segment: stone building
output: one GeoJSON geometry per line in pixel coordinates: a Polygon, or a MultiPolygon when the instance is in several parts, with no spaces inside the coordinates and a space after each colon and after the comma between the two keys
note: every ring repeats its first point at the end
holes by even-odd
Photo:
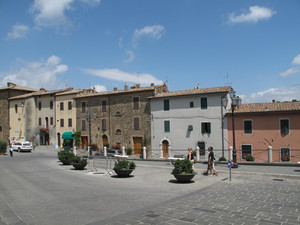
{"type": "Polygon", "coordinates": [[[96,93],[95,92],[95,90],[91,89],[76,89],[74,90],[69,90],[64,92],[56,93],[55,97],[56,117],[56,124],[57,122],[56,128],[57,142],[58,146],[61,146],[63,142],[62,137],[62,135],[66,132],[70,132],[74,133],[76,129],[76,121],[77,123],[76,114],[76,103],[74,99],[78,94],[96,93]]]}
{"type": "Polygon", "coordinates": [[[10,118],[9,113],[9,101],[8,99],[12,97],[29,93],[36,91],[36,90],[14,84],[15,83],[8,82],[6,87],[4,87],[0,88],[0,141],[3,141],[7,142],[9,138],[10,134],[10,126],[9,122],[10,118]]]}
{"type": "Polygon", "coordinates": [[[56,118],[55,98],[57,93],[63,92],[73,89],[71,88],[63,89],[51,91],[48,91],[42,88],[38,91],[31,93],[13,97],[9,98],[10,104],[10,125],[11,123],[10,138],[11,140],[32,141],[37,143],[40,145],[53,145],[57,143],[56,136],[56,127],[57,123],[56,118]]]}
{"type": "Polygon", "coordinates": [[[165,84],[158,86],[154,86],[153,84],[149,87],[140,87],[139,85],[135,85],[130,88],[126,84],[123,90],[117,90],[92,94],[84,94],[75,98],[76,99],[77,117],[77,130],[82,131],[81,141],[82,147],[89,144],[95,144],[102,149],[107,143],[111,147],[122,146],[133,149],[134,154],[140,154],[143,146],[147,146],[147,149],[151,149],[150,130],[150,123],[151,119],[150,114],[150,105],[148,97],[153,96],[159,93],[167,91],[167,87],[165,84]]]}

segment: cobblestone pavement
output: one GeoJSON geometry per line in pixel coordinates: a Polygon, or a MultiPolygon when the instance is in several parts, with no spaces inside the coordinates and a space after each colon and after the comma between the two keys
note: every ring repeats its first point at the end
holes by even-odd
{"type": "Polygon", "coordinates": [[[185,224],[300,224],[300,181],[292,179],[281,179],[272,177],[258,176],[235,176],[234,180],[223,179],[223,180],[183,196],[140,210],[132,212],[132,213],[97,222],[93,224],[108,224],[115,225],[126,224],[130,225],[139,224],[170,224],[168,225],[185,224]]]}

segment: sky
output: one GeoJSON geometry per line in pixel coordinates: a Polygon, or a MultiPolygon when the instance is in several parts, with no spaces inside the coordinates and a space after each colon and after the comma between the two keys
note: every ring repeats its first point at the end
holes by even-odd
{"type": "Polygon", "coordinates": [[[4,88],[10,82],[36,89],[44,88],[51,90],[68,87],[84,89],[94,87],[98,91],[110,91],[116,88],[123,91],[125,83],[130,86],[138,83],[143,87],[166,83],[170,92],[192,89],[196,86],[206,88],[231,85],[242,99],[243,103],[252,103],[263,102],[300,100],[300,0],[294,0],[92,0],[0,0],[0,86],[4,88]]]}

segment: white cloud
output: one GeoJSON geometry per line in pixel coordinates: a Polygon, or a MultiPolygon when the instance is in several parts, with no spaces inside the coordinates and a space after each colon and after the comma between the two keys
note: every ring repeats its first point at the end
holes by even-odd
{"type": "Polygon", "coordinates": [[[243,13],[239,15],[236,15],[233,13],[229,15],[229,19],[228,22],[231,23],[241,23],[245,22],[256,23],[259,21],[264,20],[266,20],[270,18],[277,13],[271,9],[259,6],[251,6],[250,8],[249,6],[249,10],[247,13],[243,13]]]}
{"type": "Polygon", "coordinates": [[[296,56],[295,57],[292,62],[292,64],[299,65],[300,65],[300,54],[299,54],[296,56]]]}
{"type": "Polygon", "coordinates": [[[107,88],[105,86],[101,85],[96,85],[90,88],[94,88],[96,91],[97,92],[103,92],[107,91],[107,88]]]}
{"type": "Polygon", "coordinates": [[[139,39],[146,36],[150,37],[156,40],[160,39],[164,33],[166,28],[160,25],[154,25],[152,26],[145,26],[144,28],[140,29],[136,29],[133,34],[133,44],[136,45],[139,39]]]}
{"type": "Polygon", "coordinates": [[[271,88],[267,90],[262,91],[251,94],[250,96],[242,95],[243,103],[249,103],[268,102],[272,102],[272,100],[281,101],[290,101],[294,99],[298,99],[299,101],[300,92],[300,88],[292,87],[285,87],[281,88],[271,88]]]}
{"type": "Polygon", "coordinates": [[[44,60],[36,62],[30,62],[25,64],[24,66],[13,73],[7,74],[2,78],[1,85],[5,85],[7,82],[11,82],[15,83],[19,85],[25,86],[37,89],[43,87],[47,89],[55,89],[64,87],[63,83],[57,78],[57,75],[65,73],[68,69],[68,65],[61,64],[61,59],[54,55],[49,57],[46,61],[44,60]]]}
{"type": "Polygon", "coordinates": [[[127,59],[124,60],[125,65],[126,64],[134,61],[136,57],[135,53],[132,51],[128,50],[126,51],[127,59]]]}
{"type": "Polygon", "coordinates": [[[21,24],[17,24],[12,27],[12,31],[7,34],[7,39],[20,39],[25,38],[29,30],[28,26],[21,24]]]}
{"type": "MultiPolygon", "coordinates": [[[[57,29],[58,30],[66,30],[73,27],[72,21],[65,15],[65,12],[73,9],[72,4],[76,0],[34,0],[34,2],[31,8],[32,13],[34,14],[34,18],[35,22],[38,27],[53,27],[57,29]]],[[[81,2],[86,4],[92,7],[97,5],[102,1],[98,0],[81,0],[81,2]]]]}
{"type": "Polygon", "coordinates": [[[156,79],[153,75],[145,73],[129,73],[115,69],[102,69],[96,70],[88,69],[84,69],[83,71],[88,74],[98,76],[107,79],[119,81],[119,82],[136,83],[149,86],[152,83],[157,84],[161,84],[164,82],[163,81],[156,79]]]}
{"type": "Polygon", "coordinates": [[[293,67],[293,68],[288,69],[287,71],[280,73],[280,76],[285,77],[295,74],[299,72],[300,72],[300,68],[293,67]]]}

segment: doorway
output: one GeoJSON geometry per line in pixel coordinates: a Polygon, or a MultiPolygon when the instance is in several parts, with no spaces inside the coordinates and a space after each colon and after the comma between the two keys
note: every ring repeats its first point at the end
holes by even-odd
{"type": "Polygon", "coordinates": [[[88,144],[88,136],[81,136],[81,148],[84,149],[85,149],[85,148],[88,144]]]}
{"type": "Polygon", "coordinates": [[[162,156],[163,158],[167,158],[169,154],[169,142],[166,140],[165,139],[162,143],[162,156]]]}
{"type": "Polygon", "coordinates": [[[142,154],[142,146],[143,148],[142,143],[142,137],[133,137],[134,149],[134,153],[132,154],[142,154]]]}

